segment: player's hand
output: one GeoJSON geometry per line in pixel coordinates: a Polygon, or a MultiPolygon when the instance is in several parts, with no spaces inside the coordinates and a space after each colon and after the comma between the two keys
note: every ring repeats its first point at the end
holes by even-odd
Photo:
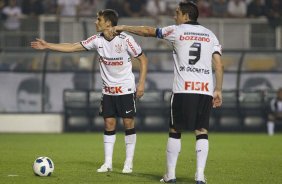
{"type": "Polygon", "coordinates": [[[37,38],[36,41],[31,42],[31,47],[35,49],[42,50],[47,48],[47,42],[45,40],[37,38]]]}
{"type": "Polygon", "coordinates": [[[213,108],[216,108],[221,106],[222,104],[222,92],[220,91],[216,91],[218,90],[214,91],[213,98],[213,102],[212,100],[213,106],[213,108]]]}
{"type": "Polygon", "coordinates": [[[120,26],[115,26],[111,28],[110,27],[110,32],[111,30],[112,34],[116,35],[121,34],[119,33],[123,31],[123,27],[125,26],[121,25],[118,25],[120,26]]]}
{"type": "Polygon", "coordinates": [[[136,92],[136,96],[138,99],[142,97],[144,94],[145,85],[139,84],[137,86],[136,92]]]}

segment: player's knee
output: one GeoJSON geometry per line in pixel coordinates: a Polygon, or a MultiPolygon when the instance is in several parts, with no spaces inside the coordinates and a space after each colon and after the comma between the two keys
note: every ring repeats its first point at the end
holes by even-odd
{"type": "Polygon", "coordinates": [[[273,114],[269,114],[268,116],[268,120],[273,121],[275,120],[275,116],[273,114]]]}
{"type": "Polygon", "coordinates": [[[123,121],[124,126],[126,129],[130,129],[134,128],[134,119],[132,118],[124,118],[123,121]]]}
{"type": "Polygon", "coordinates": [[[204,134],[208,134],[208,130],[204,128],[199,128],[201,129],[196,129],[195,132],[196,135],[204,134]]]}
{"type": "Polygon", "coordinates": [[[105,120],[105,130],[107,131],[111,131],[115,130],[116,126],[116,121],[110,120],[105,120]]]}

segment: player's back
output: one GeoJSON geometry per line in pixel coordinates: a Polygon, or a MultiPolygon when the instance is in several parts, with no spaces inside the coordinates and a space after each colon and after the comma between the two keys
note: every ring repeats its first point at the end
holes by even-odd
{"type": "Polygon", "coordinates": [[[221,47],[217,39],[213,33],[208,29],[196,23],[188,23],[175,26],[174,37],[174,41],[172,42],[174,49],[175,71],[176,75],[174,80],[175,80],[174,87],[174,92],[185,93],[194,93],[207,94],[212,96],[213,87],[212,70],[212,57],[213,53],[217,52],[221,54],[221,47]]]}

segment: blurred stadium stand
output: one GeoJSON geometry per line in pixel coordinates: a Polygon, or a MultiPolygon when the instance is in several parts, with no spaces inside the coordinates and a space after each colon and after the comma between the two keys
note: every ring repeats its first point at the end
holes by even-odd
{"type": "MultiPolygon", "coordinates": [[[[59,23],[54,15],[48,16],[44,15],[38,19],[22,18],[21,30],[14,32],[6,31],[1,27],[0,42],[0,83],[1,87],[0,94],[0,125],[2,116],[9,115],[41,115],[56,115],[64,117],[62,123],[62,131],[94,131],[103,129],[103,119],[98,116],[101,86],[102,85],[98,65],[96,61],[97,56],[96,52],[85,52],[68,54],[56,52],[38,52],[28,48],[30,41],[38,37],[43,38],[50,42],[75,42],[80,41],[96,33],[93,18],[82,17],[77,21],[70,17],[62,17],[59,23]],[[39,80],[41,89],[38,96],[28,103],[32,105],[38,102],[39,106],[28,110],[19,109],[19,91],[18,87],[21,81],[34,77],[39,80]],[[49,92],[47,92],[44,86],[48,86],[49,92]]],[[[224,102],[222,108],[213,110],[211,120],[211,131],[265,131],[266,117],[269,100],[275,96],[275,91],[281,86],[282,72],[282,27],[271,28],[265,18],[237,19],[226,18],[222,19],[212,18],[202,18],[198,21],[215,32],[223,46],[223,60],[225,67],[225,75],[223,87],[224,102]]],[[[146,131],[162,131],[168,129],[168,111],[173,75],[173,64],[171,52],[168,44],[160,40],[134,36],[144,50],[150,62],[145,95],[138,103],[138,113],[136,119],[138,129],[146,131]]],[[[156,25],[155,19],[145,18],[120,18],[120,24],[162,26],[174,24],[173,18],[161,16],[156,25]]],[[[133,61],[133,66],[135,74],[138,80],[138,63],[133,61]]],[[[118,128],[123,128],[120,119],[118,128]]],[[[276,130],[282,130],[282,126],[278,126],[276,130]]],[[[32,93],[31,97],[36,96],[32,93]]]]}
{"type": "MultiPolygon", "coordinates": [[[[53,15],[49,15],[47,16],[43,15],[38,18],[29,18],[31,17],[22,18],[21,29],[17,31],[7,31],[0,26],[1,35],[0,38],[0,48],[20,48],[29,46],[29,41],[39,37],[47,40],[50,42],[75,42],[80,41],[89,37],[96,33],[95,26],[93,18],[81,17],[78,22],[74,17],[62,17],[58,23],[57,17],[53,15]]],[[[226,18],[222,19],[216,18],[200,18],[199,22],[204,25],[215,33],[221,42],[225,49],[282,49],[282,31],[281,26],[274,28],[270,26],[266,18],[250,18],[246,19],[232,18],[226,18]]],[[[148,17],[130,18],[120,18],[119,24],[137,25],[162,26],[174,24],[174,20],[170,17],[165,16],[161,16],[156,23],[156,20],[148,17]]],[[[162,41],[154,39],[149,39],[142,37],[136,36],[136,40],[142,45],[144,49],[166,49],[168,48],[166,44],[162,44],[162,41]]]]}

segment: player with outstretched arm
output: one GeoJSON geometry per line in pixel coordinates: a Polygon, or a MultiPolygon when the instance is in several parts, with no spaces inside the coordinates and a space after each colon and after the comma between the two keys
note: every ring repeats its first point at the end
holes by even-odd
{"type": "Polygon", "coordinates": [[[109,30],[112,26],[116,26],[118,21],[118,15],[116,11],[109,9],[98,11],[97,19],[95,23],[97,32],[102,32],[92,36],[86,40],[76,43],[61,43],[57,44],[53,43],[48,43],[41,39],[31,42],[31,47],[35,49],[47,49],[64,52],[69,52],[82,51],[94,49],[98,51],[99,57],[100,71],[103,83],[101,107],[100,112],[104,119],[105,124],[104,139],[104,149],[105,157],[104,164],[96,172],[105,172],[112,171],[112,161],[114,145],[116,140],[116,117],[122,117],[125,130],[126,158],[122,172],[123,173],[131,173],[133,166],[133,160],[136,142],[136,132],[134,124],[134,117],[136,113],[135,99],[143,96],[147,71],[147,59],[139,45],[135,41],[132,36],[124,33],[114,36],[109,30]],[[139,82],[137,88],[135,84],[135,78],[132,71],[132,67],[131,56],[137,58],[140,63],[140,69],[139,82]]]}
{"type": "Polygon", "coordinates": [[[222,100],[223,65],[221,59],[221,46],[213,32],[198,23],[197,19],[199,15],[197,5],[192,2],[180,2],[177,8],[175,17],[176,25],[173,25],[161,28],[155,28],[147,26],[129,26],[123,25],[114,27],[111,31],[116,34],[122,31],[126,31],[138,35],[148,37],[155,37],[166,40],[171,43],[173,48],[174,68],[174,79],[171,99],[170,116],[170,127],[166,153],[167,153],[167,168],[166,173],[160,181],[166,183],[176,183],[176,176],[175,172],[177,161],[181,148],[181,132],[187,128],[191,128],[195,131],[196,139],[196,149],[197,167],[195,176],[196,184],[205,184],[206,180],[204,174],[209,146],[208,135],[210,111],[212,107],[221,107],[222,100]],[[214,88],[213,81],[212,66],[214,67],[216,84],[214,88]]]}

